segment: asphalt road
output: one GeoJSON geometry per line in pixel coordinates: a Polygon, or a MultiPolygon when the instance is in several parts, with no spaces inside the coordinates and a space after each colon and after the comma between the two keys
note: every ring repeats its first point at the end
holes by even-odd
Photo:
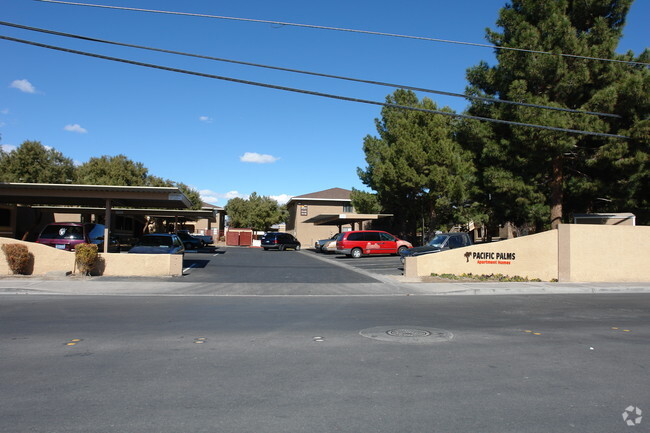
{"type": "MultiPolygon", "coordinates": [[[[0,432],[407,432],[650,432],[650,420],[639,418],[635,408],[650,414],[650,294],[507,296],[409,296],[372,294],[369,288],[387,285],[368,274],[304,252],[267,252],[245,249],[228,249],[223,253],[187,255],[190,267],[182,280],[197,279],[192,296],[182,296],[183,284],[167,283],[168,290],[179,287],[177,296],[150,296],[0,295],[0,432]],[[202,287],[228,287],[224,296],[197,296],[202,287]],[[284,286],[299,287],[310,295],[284,294],[284,286]]],[[[157,285],[156,281],[100,280],[95,284],[141,290],[157,285]]],[[[12,280],[11,286],[29,286],[29,280],[12,280]]]]}
{"type": "Polygon", "coordinates": [[[648,295],[598,295],[467,297],[182,297],[25,296],[7,295],[0,297],[0,431],[5,432],[423,432],[610,432],[648,431],[648,423],[629,428],[621,417],[626,407],[650,408],[650,386],[648,372],[650,325],[648,295]],[[430,331],[431,339],[416,336],[430,331]]]}
{"type": "MultiPolygon", "coordinates": [[[[241,284],[262,283],[321,284],[319,283],[336,284],[369,283],[378,282],[377,278],[338,266],[333,266],[329,261],[319,260],[314,251],[294,251],[290,250],[282,251],[271,250],[267,251],[257,248],[221,247],[210,253],[194,252],[185,254],[184,267],[184,277],[176,281],[181,282],[243,283],[241,284]]],[[[391,257],[399,263],[399,258],[391,257]]]]}

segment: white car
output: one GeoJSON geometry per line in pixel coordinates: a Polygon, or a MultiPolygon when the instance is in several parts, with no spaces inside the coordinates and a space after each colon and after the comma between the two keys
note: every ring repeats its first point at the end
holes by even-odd
{"type": "Polygon", "coordinates": [[[327,240],[321,247],[320,251],[323,253],[335,253],[337,248],[336,245],[337,240],[341,237],[342,237],[343,233],[340,233],[336,235],[331,239],[327,240]]]}

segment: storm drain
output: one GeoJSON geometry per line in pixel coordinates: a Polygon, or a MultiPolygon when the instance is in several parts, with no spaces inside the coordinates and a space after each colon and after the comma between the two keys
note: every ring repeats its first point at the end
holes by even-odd
{"type": "Polygon", "coordinates": [[[440,329],[409,326],[380,326],[362,330],[359,334],[365,337],[382,341],[387,341],[405,343],[417,343],[415,344],[447,342],[453,338],[453,334],[448,331],[440,329]]]}

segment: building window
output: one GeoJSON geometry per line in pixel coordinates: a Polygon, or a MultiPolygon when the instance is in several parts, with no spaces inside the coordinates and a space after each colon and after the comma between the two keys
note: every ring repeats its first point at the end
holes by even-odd
{"type": "Polygon", "coordinates": [[[353,206],[350,204],[347,204],[343,205],[343,212],[346,213],[352,213],[353,211],[353,206]]]}

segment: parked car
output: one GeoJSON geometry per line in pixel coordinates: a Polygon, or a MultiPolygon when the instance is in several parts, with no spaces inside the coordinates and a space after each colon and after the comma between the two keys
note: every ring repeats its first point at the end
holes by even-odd
{"type": "Polygon", "coordinates": [[[337,253],[344,254],[349,257],[358,258],[363,255],[376,254],[389,254],[396,255],[412,247],[411,243],[399,239],[393,235],[384,231],[366,230],[361,231],[351,231],[343,233],[343,236],[337,240],[337,253]]]}
{"type": "MultiPolygon", "coordinates": [[[[105,226],[101,224],[72,222],[62,222],[58,223],[50,223],[44,227],[36,241],[38,243],[69,251],[74,251],[77,244],[84,243],[88,243],[97,244],[99,252],[103,252],[104,246],[104,232],[105,226]]],[[[108,250],[110,252],[120,252],[120,245],[116,238],[111,238],[108,250]]]]}
{"type": "Polygon", "coordinates": [[[339,234],[338,233],[333,235],[329,238],[316,241],[314,246],[316,251],[317,252],[321,252],[323,247],[326,243],[330,243],[331,241],[336,239],[339,234]]]}
{"type": "Polygon", "coordinates": [[[157,234],[149,234],[143,235],[140,239],[129,251],[129,253],[152,254],[183,254],[185,251],[184,245],[181,239],[176,234],[169,234],[159,233],[157,234]]]}
{"type": "Polygon", "coordinates": [[[425,245],[400,252],[400,254],[402,263],[404,263],[406,257],[411,257],[434,253],[446,250],[468,246],[472,245],[470,237],[468,233],[460,232],[456,232],[452,233],[442,233],[438,234],[425,245]]]}
{"type": "Polygon", "coordinates": [[[300,242],[292,235],[287,233],[279,232],[269,232],[264,235],[261,240],[261,245],[265,251],[271,249],[277,249],[281,251],[288,249],[300,250],[301,246],[300,242]]]}
{"type": "Polygon", "coordinates": [[[201,245],[204,246],[209,245],[214,243],[212,236],[206,235],[193,234],[191,233],[187,230],[179,230],[178,229],[177,234],[184,233],[188,235],[198,239],[201,241],[201,245]]]}
{"type": "Polygon", "coordinates": [[[331,253],[335,253],[336,251],[336,244],[337,240],[343,236],[343,233],[338,233],[333,239],[327,240],[327,241],[321,248],[321,252],[325,254],[331,253]]]}
{"type": "Polygon", "coordinates": [[[200,248],[204,245],[201,240],[189,234],[188,230],[180,230],[175,233],[181,240],[186,250],[196,249],[200,248]]]}

